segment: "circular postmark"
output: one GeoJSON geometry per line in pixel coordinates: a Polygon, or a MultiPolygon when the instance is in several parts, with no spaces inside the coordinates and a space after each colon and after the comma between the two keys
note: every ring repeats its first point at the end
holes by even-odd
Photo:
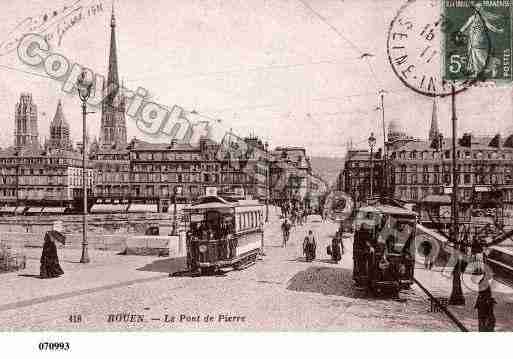
{"type": "Polygon", "coordinates": [[[404,85],[416,92],[423,95],[433,97],[442,97],[451,95],[453,88],[455,93],[462,92],[476,83],[483,80],[488,66],[492,45],[488,31],[488,25],[485,19],[480,15],[479,6],[475,6],[469,1],[452,2],[445,0],[410,0],[401,7],[390,24],[387,41],[387,53],[389,61],[394,72],[404,85]],[[453,2],[459,6],[452,6],[453,2]]]}

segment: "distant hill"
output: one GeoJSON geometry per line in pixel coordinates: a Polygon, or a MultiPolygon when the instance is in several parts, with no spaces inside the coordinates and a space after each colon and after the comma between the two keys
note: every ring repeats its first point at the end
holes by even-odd
{"type": "Polygon", "coordinates": [[[344,162],[344,158],[332,157],[324,157],[312,156],[310,159],[312,167],[314,173],[318,175],[322,178],[329,183],[330,186],[334,184],[340,171],[342,170],[344,162]]]}

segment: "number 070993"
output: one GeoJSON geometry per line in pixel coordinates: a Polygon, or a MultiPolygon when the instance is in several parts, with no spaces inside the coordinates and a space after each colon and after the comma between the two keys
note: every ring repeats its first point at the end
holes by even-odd
{"type": "Polygon", "coordinates": [[[66,351],[70,350],[70,343],[68,342],[40,342],[38,346],[39,350],[42,351],[66,351]]]}

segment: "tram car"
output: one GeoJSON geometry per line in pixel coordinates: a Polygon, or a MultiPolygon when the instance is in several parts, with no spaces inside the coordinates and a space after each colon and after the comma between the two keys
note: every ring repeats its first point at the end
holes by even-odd
{"type": "Polygon", "coordinates": [[[387,290],[397,293],[402,289],[409,288],[413,282],[415,263],[415,241],[417,218],[416,213],[400,207],[378,204],[374,206],[366,206],[358,209],[355,220],[355,232],[353,244],[353,277],[358,287],[365,287],[374,293],[387,290]]]}
{"type": "Polygon", "coordinates": [[[204,274],[218,271],[222,268],[241,269],[255,263],[259,254],[263,251],[264,236],[263,223],[263,206],[255,200],[242,200],[231,202],[219,196],[204,196],[188,208],[184,209],[186,221],[186,229],[187,265],[191,272],[204,274]]]}
{"type": "Polygon", "coordinates": [[[325,208],[327,211],[328,217],[332,220],[337,222],[341,222],[350,216],[353,208],[353,201],[351,197],[347,194],[343,192],[339,191],[333,191],[326,197],[325,208]]]}

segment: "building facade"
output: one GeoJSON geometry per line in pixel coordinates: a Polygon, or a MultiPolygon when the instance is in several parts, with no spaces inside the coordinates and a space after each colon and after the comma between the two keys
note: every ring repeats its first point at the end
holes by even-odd
{"type": "MultiPolygon", "coordinates": [[[[456,149],[456,179],[458,187],[458,200],[461,218],[470,220],[474,209],[500,206],[507,213],[513,212],[513,137],[503,142],[499,136],[478,138],[466,133],[458,142],[456,149]]],[[[449,217],[450,194],[452,190],[453,176],[451,139],[443,139],[440,149],[435,147],[427,141],[414,141],[398,148],[391,153],[392,176],[391,181],[395,198],[414,205],[418,208],[431,208],[433,216],[440,216],[440,209],[446,212],[445,217],[449,217]]]]}
{"type": "Polygon", "coordinates": [[[373,196],[379,195],[383,193],[383,161],[380,149],[373,154],[372,161],[370,151],[366,150],[355,150],[347,151],[343,169],[339,178],[339,183],[337,187],[341,190],[351,195],[356,204],[359,205],[372,195],[373,196]],[[371,191],[371,179],[372,181],[372,194],[371,191]]]}
{"type": "MultiPolygon", "coordinates": [[[[78,153],[64,150],[53,150],[49,151],[28,149],[22,150],[11,149],[0,151],[0,203],[5,206],[18,207],[58,207],[62,209],[72,209],[76,206],[75,202],[79,201],[82,197],[82,158],[78,153]]],[[[87,162],[88,194],[93,195],[94,179],[92,164],[87,162]]]]}

